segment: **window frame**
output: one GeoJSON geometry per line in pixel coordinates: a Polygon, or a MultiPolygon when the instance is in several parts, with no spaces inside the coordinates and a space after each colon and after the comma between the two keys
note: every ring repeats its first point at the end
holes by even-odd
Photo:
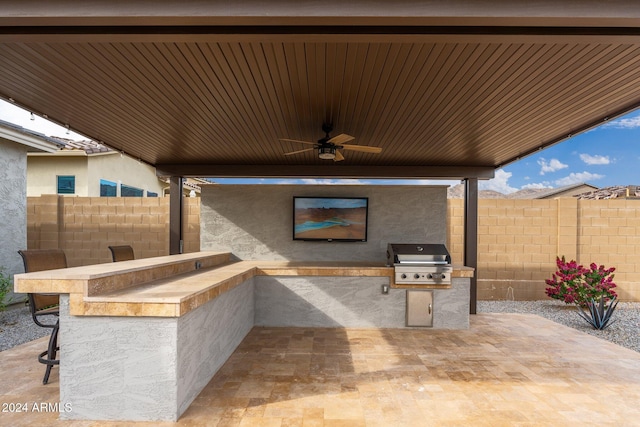
{"type": "Polygon", "coordinates": [[[56,184],[57,190],[56,194],[63,195],[72,194],[76,194],[75,189],[75,175],[56,175],[56,184]],[[67,181],[71,183],[70,189],[63,189],[61,192],[61,179],[64,180],[64,179],[69,180],[67,181]]]}

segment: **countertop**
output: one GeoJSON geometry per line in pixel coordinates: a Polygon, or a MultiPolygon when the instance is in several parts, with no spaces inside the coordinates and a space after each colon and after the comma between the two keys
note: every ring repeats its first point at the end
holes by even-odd
{"type": "MultiPolygon", "coordinates": [[[[179,317],[200,306],[255,276],[335,276],[388,277],[391,288],[429,288],[423,285],[394,286],[394,269],[383,264],[352,262],[302,262],[280,261],[233,261],[230,252],[199,252],[192,253],[103,264],[15,275],[15,288],[17,292],[50,293],[70,294],[70,314],[86,316],[134,316],[179,317]]],[[[474,269],[462,266],[454,266],[452,277],[473,277],[474,269]]],[[[436,285],[431,288],[443,288],[436,285]]]]}

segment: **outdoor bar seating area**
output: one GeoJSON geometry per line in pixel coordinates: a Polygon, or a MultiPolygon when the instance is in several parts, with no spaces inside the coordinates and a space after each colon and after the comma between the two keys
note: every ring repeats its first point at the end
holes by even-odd
{"type": "MultiPolygon", "coordinates": [[[[75,408],[73,412],[61,414],[64,419],[177,420],[220,368],[254,326],[363,327],[404,327],[404,302],[379,298],[356,301],[342,300],[341,304],[352,304],[348,318],[332,317],[314,318],[309,305],[293,307],[288,300],[279,305],[266,295],[274,288],[273,279],[292,277],[320,277],[326,280],[354,277],[373,280],[379,278],[393,289],[393,269],[385,266],[360,263],[315,263],[264,261],[231,261],[231,253],[203,252],[29,273],[16,276],[16,289],[23,292],[50,292],[60,294],[60,324],[64,361],[60,366],[60,397],[75,408]],[[144,390],[153,389],[156,397],[152,402],[145,398],[144,390]],[[118,343],[116,355],[112,353],[114,341],[118,343]],[[85,354],[93,355],[89,361],[85,354]]],[[[452,289],[439,290],[462,298],[461,307],[468,296],[469,278],[474,274],[470,268],[455,267],[452,289]]],[[[464,311],[459,321],[459,327],[468,328],[468,314],[464,311]]],[[[360,285],[337,282],[343,290],[360,285]]],[[[451,325],[451,319],[436,319],[434,323],[451,325]]],[[[321,298],[312,304],[335,303],[321,298]]]]}

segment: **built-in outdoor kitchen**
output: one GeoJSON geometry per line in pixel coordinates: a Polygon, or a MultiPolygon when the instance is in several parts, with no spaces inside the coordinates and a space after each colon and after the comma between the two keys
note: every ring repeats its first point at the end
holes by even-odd
{"type": "Polygon", "coordinates": [[[73,405],[74,412],[60,414],[63,419],[175,420],[179,418],[252,328],[261,326],[375,328],[421,328],[427,333],[432,328],[469,328],[469,288],[473,270],[457,264],[446,249],[446,186],[383,186],[213,185],[203,188],[201,207],[201,252],[16,275],[16,289],[23,292],[55,292],[61,294],[60,331],[61,362],[60,367],[60,400],[73,405]],[[352,230],[335,230],[327,237],[321,229],[332,226],[314,224],[318,218],[352,230]],[[296,214],[302,214],[301,222],[296,229],[296,214]]]}
{"type": "MultiPolygon", "coordinates": [[[[429,291],[432,297],[433,328],[468,328],[469,314],[469,271],[461,269],[460,260],[453,260],[456,269],[446,274],[451,283],[427,279],[427,283],[402,279],[394,273],[395,262],[387,258],[389,244],[434,244],[447,253],[447,186],[294,185],[212,185],[203,188],[201,211],[201,246],[202,250],[229,251],[242,260],[283,260],[300,263],[325,263],[329,265],[352,264],[370,268],[388,266],[393,279],[391,286],[387,277],[316,277],[312,276],[282,277],[256,277],[256,324],[266,326],[373,327],[406,327],[407,289],[429,291]],[[294,200],[302,198],[345,199],[352,198],[367,199],[366,240],[338,241],[296,239],[294,200]]],[[[423,258],[415,262],[423,273],[430,268],[444,268],[425,258],[427,250],[419,253],[423,258]]],[[[452,264],[451,256],[437,259],[437,263],[452,264]]],[[[428,295],[413,294],[422,298],[428,295]]]]}

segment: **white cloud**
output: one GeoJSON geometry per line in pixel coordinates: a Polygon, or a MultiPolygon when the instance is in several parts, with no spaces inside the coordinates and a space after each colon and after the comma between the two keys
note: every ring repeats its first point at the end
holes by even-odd
{"type": "Polygon", "coordinates": [[[563,186],[575,184],[582,183],[599,179],[604,178],[604,175],[590,173],[585,171],[580,173],[573,173],[563,178],[556,180],[555,184],[559,186],[563,186]]]}
{"type": "Polygon", "coordinates": [[[544,175],[545,173],[554,172],[568,167],[568,165],[561,162],[557,159],[553,158],[548,163],[545,158],[541,158],[536,162],[541,166],[540,175],[544,175]]]}
{"type": "Polygon", "coordinates": [[[500,169],[495,172],[495,178],[485,181],[479,181],[479,190],[491,190],[499,192],[504,194],[508,194],[517,191],[517,188],[511,187],[508,183],[509,178],[512,176],[512,172],[506,172],[500,169]]]}
{"type": "Polygon", "coordinates": [[[527,184],[521,187],[523,189],[539,189],[552,188],[551,186],[548,182],[544,182],[542,183],[535,183],[527,184]]]}
{"type": "Polygon", "coordinates": [[[639,116],[627,118],[615,120],[611,122],[605,124],[601,127],[608,127],[622,129],[632,129],[640,127],[640,114],[639,116]]]}
{"type": "Polygon", "coordinates": [[[597,155],[591,156],[593,155],[586,154],[582,153],[584,154],[580,154],[580,159],[588,165],[606,165],[611,163],[611,162],[608,156],[597,155]]]}

